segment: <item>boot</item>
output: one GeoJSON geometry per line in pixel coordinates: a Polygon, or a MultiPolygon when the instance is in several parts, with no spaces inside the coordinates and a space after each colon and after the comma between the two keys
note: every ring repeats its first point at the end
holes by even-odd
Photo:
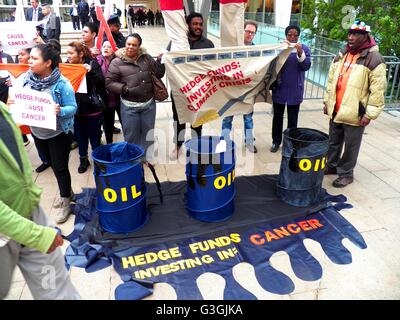
{"type": "Polygon", "coordinates": [[[80,164],[78,168],[78,173],[81,173],[79,174],[86,172],[87,169],[90,165],[90,163],[87,157],[81,157],[80,160],[80,164]]]}
{"type": "Polygon", "coordinates": [[[71,209],[70,202],[71,202],[70,198],[63,198],[65,197],[61,198],[61,204],[60,208],[57,209],[55,219],[56,223],[59,224],[63,223],[68,220],[68,218],[71,213],[71,209]]]}

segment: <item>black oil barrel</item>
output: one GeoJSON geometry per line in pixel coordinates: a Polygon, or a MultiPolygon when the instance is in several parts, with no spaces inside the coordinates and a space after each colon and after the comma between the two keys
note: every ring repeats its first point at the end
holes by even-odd
{"type": "Polygon", "coordinates": [[[301,207],[313,206],[319,200],[322,188],[321,187],[323,179],[329,145],[329,136],[325,133],[314,129],[304,128],[289,128],[284,131],[283,136],[282,160],[277,185],[277,195],[279,199],[291,205],[301,207]]]}

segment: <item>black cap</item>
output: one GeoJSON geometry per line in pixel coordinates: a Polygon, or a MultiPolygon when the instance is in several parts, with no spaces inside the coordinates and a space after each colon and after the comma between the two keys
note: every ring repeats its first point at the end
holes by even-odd
{"type": "Polygon", "coordinates": [[[116,24],[120,25],[121,24],[119,18],[119,16],[117,15],[111,15],[107,21],[108,24],[116,24]]]}

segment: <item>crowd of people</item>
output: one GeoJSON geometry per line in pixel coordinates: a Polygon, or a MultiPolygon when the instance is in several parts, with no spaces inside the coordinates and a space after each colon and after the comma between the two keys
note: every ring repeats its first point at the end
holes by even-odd
{"type": "MultiPolygon", "coordinates": [[[[153,161],[152,152],[146,152],[154,141],[156,106],[153,90],[152,75],[160,79],[164,76],[165,68],[161,61],[161,54],[155,59],[145,52],[141,36],[137,33],[130,34],[125,38],[120,31],[119,11],[107,20],[118,50],[113,52],[109,39],[105,38],[100,51],[94,44],[99,31],[97,22],[85,20],[90,16],[90,7],[82,0],[78,6],[72,8],[73,14],[79,16],[82,28],[81,39],[68,43],[67,63],[80,64],[87,68],[87,93],[75,92],[70,83],[60,72],[59,17],[49,19],[39,32],[36,46],[31,49],[21,50],[15,63],[28,63],[29,69],[20,85],[25,88],[49,93],[55,102],[53,109],[57,119],[56,130],[30,126],[30,131],[42,163],[35,171],[41,172],[51,166],[57,181],[60,197],[54,205],[56,209],[55,219],[57,223],[64,223],[71,213],[71,202],[75,199],[71,184],[71,170],[76,170],[80,174],[86,172],[90,165],[88,146],[93,150],[100,146],[103,128],[107,143],[113,143],[115,112],[121,121],[124,141],[143,146],[149,164],[153,161]],[[73,140],[79,146],[80,167],[71,169],[68,160],[73,140]],[[81,19],[81,10],[85,10],[85,19],[81,19]]],[[[23,145],[23,138],[9,114],[5,104],[0,103],[0,190],[0,244],[0,255],[2,263],[0,267],[0,298],[7,294],[13,268],[18,264],[26,278],[34,298],[45,299],[68,298],[79,298],[60,262],[62,240],[54,229],[49,227],[49,223],[39,205],[41,190],[33,183],[30,163],[23,145]],[[57,265],[58,287],[50,293],[39,288],[40,278],[33,280],[31,273],[33,268],[46,264],[57,265]]],[[[369,27],[357,20],[348,30],[348,44],[331,65],[323,110],[330,118],[329,131],[330,137],[327,168],[326,174],[337,174],[338,178],[333,183],[333,187],[344,187],[353,182],[353,170],[356,164],[364,128],[379,115],[384,106],[385,64],[370,33],[369,27]]],[[[288,114],[288,127],[297,127],[300,105],[303,100],[305,73],[311,66],[311,52],[306,45],[299,43],[300,27],[288,26],[285,31],[286,41],[293,49],[271,89],[273,101],[272,143],[271,152],[277,152],[281,143],[283,127],[283,115],[286,107],[288,114]]],[[[213,48],[214,44],[203,35],[203,16],[198,13],[192,13],[186,17],[190,50],[213,48]]],[[[176,159],[181,149],[186,124],[179,121],[173,97],[171,97],[174,117],[174,149],[170,157],[176,159]]],[[[254,143],[252,113],[244,115],[245,145],[250,152],[258,152],[254,143]]],[[[36,0],[32,0],[32,10],[28,10],[28,17],[35,21],[53,13],[50,6],[38,8],[36,0]]],[[[258,26],[255,21],[246,21],[244,27],[244,45],[252,45],[258,26]]],[[[13,97],[7,97],[7,87],[17,85],[8,79],[0,83],[3,93],[2,99],[4,103],[13,104],[13,97]]],[[[230,140],[232,117],[223,119],[221,135],[230,140]]],[[[6,58],[10,63],[15,61],[0,48],[0,60],[6,58]]],[[[200,126],[195,133],[201,135],[203,130],[200,126]]]]}

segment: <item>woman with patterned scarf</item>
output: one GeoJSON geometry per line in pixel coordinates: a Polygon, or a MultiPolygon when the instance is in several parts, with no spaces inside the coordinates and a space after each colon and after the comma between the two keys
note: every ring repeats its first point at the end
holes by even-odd
{"type": "Polygon", "coordinates": [[[39,152],[45,155],[46,159],[50,159],[51,166],[56,177],[60,193],[60,201],[55,205],[58,209],[55,219],[57,223],[62,223],[66,221],[71,212],[70,203],[73,194],[71,188],[71,178],[68,164],[74,119],[74,115],[77,109],[74,91],[69,81],[63,76],[62,76],[58,67],[60,60],[59,53],[50,44],[40,44],[33,48],[30,55],[29,64],[29,69],[23,83],[24,88],[50,93],[55,103],[54,110],[57,116],[57,125],[55,130],[31,126],[32,135],[39,152]]]}

